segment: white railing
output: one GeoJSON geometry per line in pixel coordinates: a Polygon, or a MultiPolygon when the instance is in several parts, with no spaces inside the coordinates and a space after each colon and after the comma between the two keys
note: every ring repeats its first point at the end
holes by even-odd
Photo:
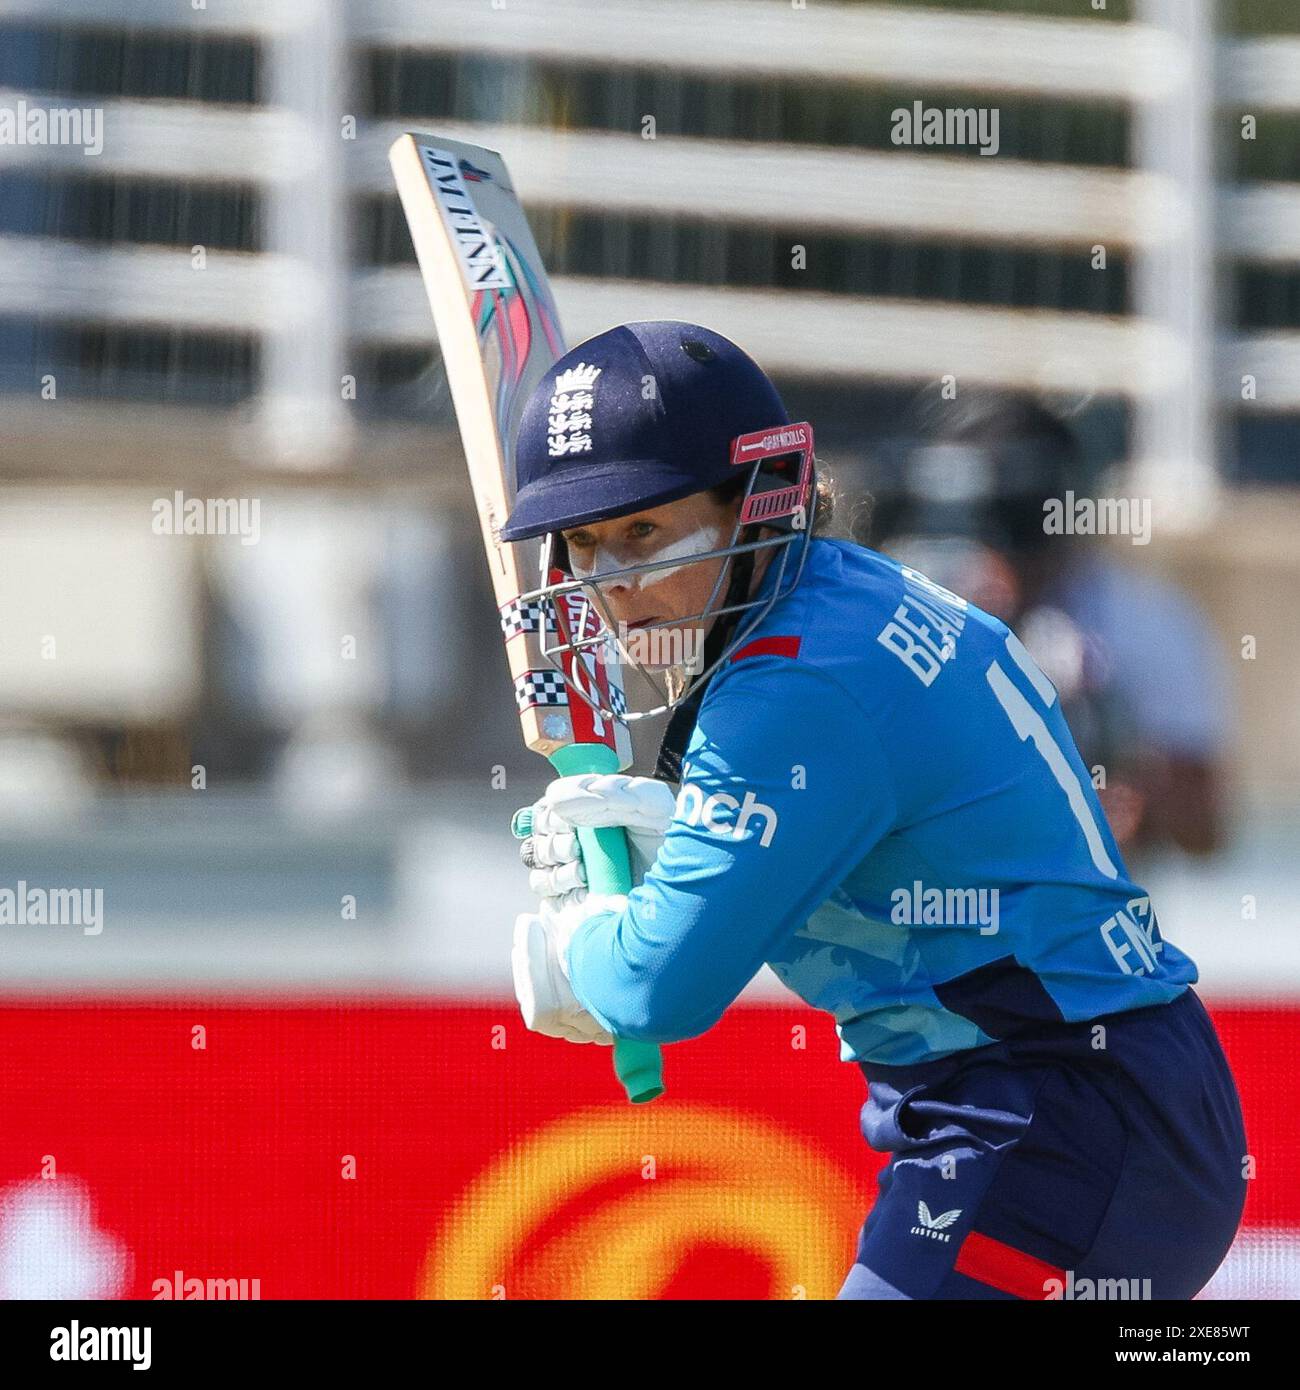
{"type": "MultiPolygon", "coordinates": [[[[1136,103],[1159,98],[1162,84],[1183,62],[1178,45],[1150,26],[1109,21],[817,3],[798,9],[786,0],[507,0],[497,9],[490,0],[352,0],[343,13],[353,42],[430,52],[484,52],[596,65],[663,66],[676,70],[735,75],[783,75],[833,81],[1105,99],[1136,103]]],[[[314,27],[329,0],[213,0],[198,9],[177,0],[0,0],[0,19],[55,19],[67,25],[119,22],[136,30],[268,38],[314,27]]],[[[1221,96],[1225,102],[1248,101],[1260,109],[1300,109],[1300,38],[1225,40],[1220,44],[1221,96]]]]}
{"type": "MultiPolygon", "coordinates": [[[[1036,18],[753,0],[512,0],[499,9],[483,0],[224,0],[196,10],[172,0],[0,0],[0,18],[102,23],[115,16],[124,28],[249,36],[263,45],[269,104],[255,108],[141,100],[105,101],[105,150],[93,161],[75,149],[0,146],[0,166],[23,163],[188,181],[257,183],[269,200],[267,251],[254,255],[210,251],[200,273],[186,248],[85,246],[19,237],[0,240],[0,310],[70,319],[250,330],[262,337],[268,447],[282,463],[325,461],[347,448],[347,418],[336,389],[350,339],[399,344],[432,340],[415,270],[356,270],[347,264],[343,231],[350,197],[389,192],[386,147],[398,130],[427,121],[361,123],[353,141],[340,137],[338,113],[350,51],[385,46],[423,52],[488,53],[601,66],[663,66],[683,71],[915,86],[919,95],[947,91],[1103,99],[1132,107],[1144,168],[1121,170],[877,151],[438,122],[444,132],[501,148],[529,205],[683,216],[801,231],[890,232],[1027,247],[1105,247],[1136,255],[1143,307],[1156,321],[915,301],[559,277],[556,290],[571,338],[631,317],[680,316],[709,322],[741,338],[773,371],[849,380],[930,378],[950,370],[999,384],[1120,393],[1161,409],[1167,436],[1181,408],[1170,400],[1168,366],[1193,357],[1204,371],[1245,362],[1270,381],[1270,407],[1300,409],[1300,334],[1227,340],[1214,352],[1201,340],[1209,256],[1198,241],[1195,311],[1175,301],[1158,273],[1162,256],[1184,255],[1203,189],[1205,151],[1164,161],[1147,154],[1169,112],[1205,111],[1215,95],[1183,33],[1160,28],[1180,8],[1213,0],[1142,0],[1144,23],[1036,18]]],[[[1219,191],[1220,250],[1247,260],[1283,264],[1300,262],[1300,184],[1260,184],[1219,191]]],[[[1218,100],[1260,110],[1300,110],[1300,40],[1218,41],[1218,100]]],[[[1207,393],[1231,400],[1236,385],[1218,369],[1207,393]]],[[[41,93],[0,93],[0,101],[41,100],[41,93]]]]}

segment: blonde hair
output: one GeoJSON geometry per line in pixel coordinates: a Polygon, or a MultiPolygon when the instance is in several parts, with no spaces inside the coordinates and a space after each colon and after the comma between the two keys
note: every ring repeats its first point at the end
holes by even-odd
{"type": "Polygon", "coordinates": [[[812,531],[814,536],[835,535],[836,516],[839,495],[833,478],[823,465],[817,464],[815,484],[817,502],[812,531]]]}

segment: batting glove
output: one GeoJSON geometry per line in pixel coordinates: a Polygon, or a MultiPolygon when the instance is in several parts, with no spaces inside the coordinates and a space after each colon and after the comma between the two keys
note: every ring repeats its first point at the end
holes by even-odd
{"type": "Polygon", "coordinates": [[[568,946],[575,932],[590,917],[604,911],[622,912],[627,902],[626,895],[590,895],[584,887],[557,898],[543,897],[538,913],[523,913],[516,918],[512,955],[512,970],[515,990],[526,1027],[533,1031],[572,1042],[613,1044],[612,1035],[578,1002],[569,982],[566,957],[568,946]]]}
{"type": "Polygon", "coordinates": [[[626,830],[633,881],[639,884],[654,861],[674,815],[675,795],[667,784],[651,778],[611,774],[583,774],[556,779],[549,784],[541,800],[531,808],[531,833],[521,848],[521,855],[530,869],[529,887],[541,897],[559,897],[587,885],[587,878],[575,829],[617,827],[626,830]]]}

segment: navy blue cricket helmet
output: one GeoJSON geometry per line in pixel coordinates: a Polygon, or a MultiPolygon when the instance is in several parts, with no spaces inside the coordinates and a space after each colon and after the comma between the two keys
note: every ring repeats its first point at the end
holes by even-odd
{"type": "Polygon", "coordinates": [[[658,506],[716,486],[737,475],[730,448],[737,437],[791,423],[779,395],[761,368],[736,344],[707,328],[681,321],[646,321],[621,325],[587,340],[560,358],[537,385],[524,410],[516,446],[517,501],[500,534],[505,541],[517,541],[658,506]]]}

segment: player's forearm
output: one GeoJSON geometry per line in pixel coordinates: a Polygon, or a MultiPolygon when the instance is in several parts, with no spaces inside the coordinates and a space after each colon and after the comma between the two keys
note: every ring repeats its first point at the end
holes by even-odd
{"type": "Polygon", "coordinates": [[[589,919],[575,935],[568,949],[567,964],[570,982],[579,1002],[615,1036],[638,1041],[671,1043],[701,1035],[714,1025],[739,989],[720,1000],[707,973],[688,984],[676,967],[673,955],[648,944],[642,923],[638,922],[635,895],[623,913],[603,912],[589,919]]]}

